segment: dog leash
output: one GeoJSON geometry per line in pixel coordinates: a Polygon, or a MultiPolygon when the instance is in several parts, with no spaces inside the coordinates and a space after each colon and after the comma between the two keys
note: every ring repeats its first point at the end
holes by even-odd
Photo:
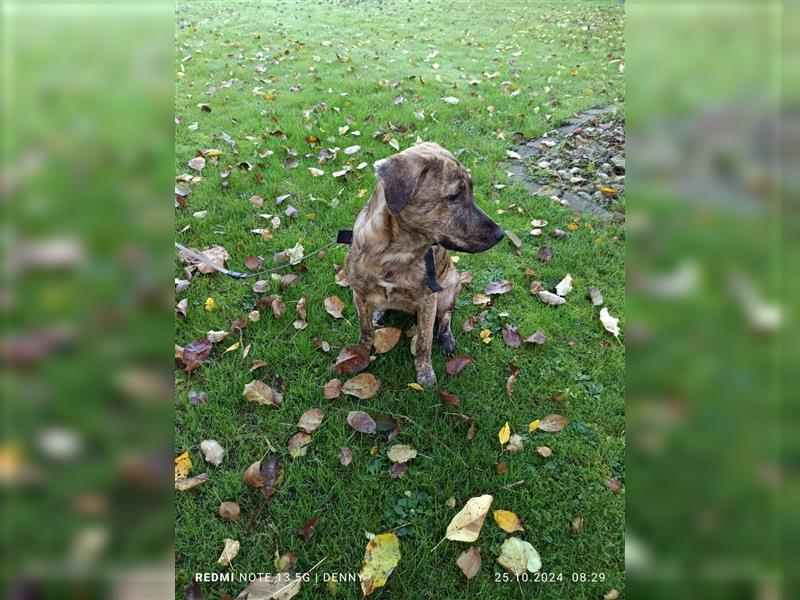
{"type": "MultiPolygon", "coordinates": [[[[190,249],[175,241],[175,248],[199,262],[219,272],[236,279],[247,279],[268,273],[275,272],[290,266],[290,263],[252,273],[244,273],[228,269],[212,261],[205,256],[190,249]]],[[[436,280],[436,269],[432,245],[427,251],[424,258],[426,271],[427,283],[430,290],[435,293],[443,289],[436,280]]],[[[336,240],[301,257],[300,262],[317,254],[336,244],[352,244],[353,230],[343,229],[338,232],[336,240]]]]}

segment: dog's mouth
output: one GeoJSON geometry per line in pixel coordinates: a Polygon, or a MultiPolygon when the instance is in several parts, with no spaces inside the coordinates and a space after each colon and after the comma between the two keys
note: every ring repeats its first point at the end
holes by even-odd
{"type": "Polygon", "coordinates": [[[438,244],[449,250],[468,253],[476,253],[485,251],[495,246],[505,235],[504,230],[497,225],[491,236],[483,236],[477,240],[468,244],[462,244],[457,242],[446,236],[441,239],[438,244]]]}

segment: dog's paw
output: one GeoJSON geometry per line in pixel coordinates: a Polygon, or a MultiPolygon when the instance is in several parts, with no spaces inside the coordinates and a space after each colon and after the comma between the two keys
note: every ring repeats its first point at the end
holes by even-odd
{"type": "Polygon", "coordinates": [[[426,388],[430,388],[435,386],[437,381],[436,375],[432,367],[428,365],[417,369],[417,373],[416,378],[418,384],[426,388]]]}
{"type": "Polygon", "coordinates": [[[455,344],[456,346],[455,338],[452,331],[448,330],[439,332],[437,338],[438,343],[443,352],[447,355],[452,355],[455,351],[455,344]]]}

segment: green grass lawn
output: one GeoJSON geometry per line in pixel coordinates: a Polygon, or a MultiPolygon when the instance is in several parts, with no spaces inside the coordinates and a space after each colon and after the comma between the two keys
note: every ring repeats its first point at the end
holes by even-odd
{"type": "MultiPolygon", "coordinates": [[[[283,272],[297,272],[301,282],[282,293],[288,308],[278,321],[267,310],[244,330],[242,343],[251,353],[223,352],[238,336],[215,345],[210,362],[191,374],[176,372],[176,454],[189,450],[195,474],[208,471],[208,483],[176,495],[176,594],[199,572],[269,572],[275,551],[296,553],[301,571],[325,559],[315,573],[358,572],[366,544],[365,531],[377,534],[404,523],[399,565],[375,598],[600,598],[613,586],[624,592],[624,490],[615,495],[602,482],[612,476],[624,483],[624,349],[600,324],[598,312],[584,296],[590,284],[601,288],[611,314],[624,316],[624,233],[621,225],[586,219],[546,198],[534,198],[507,178],[503,163],[515,132],[537,136],[579,110],[622,100],[625,82],[617,61],[623,54],[623,7],[616,2],[570,3],[397,3],[180,3],[177,10],[176,91],[176,171],[179,175],[199,149],[219,148],[219,165],[209,162],[176,220],[177,241],[198,249],[220,244],[230,252],[229,267],[243,271],[247,255],[264,256],[264,268],[273,266],[273,254],[301,242],[307,252],[333,241],[339,228],[349,228],[375,185],[371,162],[405,148],[419,139],[440,142],[471,169],[479,205],[524,242],[519,253],[506,241],[485,254],[460,256],[459,268],[474,273],[474,283],[463,288],[453,325],[458,351],[477,360],[454,378],[444,374],[445,357],[434,347],[434,364],[441,386],[461,397],[461,407],[443,406],[436,391],[414,391],[414,365],[407,338],[368,368],[383,384],[375,398],[324,400],[322,390],[339,350],[357,340],[357,319],[349,290],[333,281],[348,249],[339,246],[283,272]],[[471,544],[446,541],[433,550],[451,519],[471,496],[493,494],[493,508],[517,512],[526,530],[515,534],[537,548],[545,571],[564,574],[562,583],[504,582],[496,558],[507,535],[489,516],[476,543],[483,555],[483,570],[468,583],[455,561],[471,544]],[[420,454],[403,478],[390,478],[386,437],[357,434],[345,422],[352,409],[394,416],[402,426],[396,442],[412,445],[420,454]],[[286,478],[269,501],[241,481],[247,466],[267,455],[270,443],[280,456],[286,478]],[[470,301],[490,280],[509,279],[513,291],[496,298],[487,323],[495,339],[482,344],[478,328],[463,333],[463,321],[482,310],[470,301]],[[301,413],[318,406],[326,415],[304,458],[290,459],[285,447],[301,413]],[[255,376],[275,386],[276,375],[284,380],[284,402],[278,411],[244,401],[241,389],[255,376]],[[548,307],[527,291],[533,278],[550,290],[569,271],[576,287],[563,306],[548,307]],[[540,329],[549,337],[543,346],[506,347],[499,331],[510,321],[526,336],[540,329]],[[558,433],[527,432],[528,422],[551,413],[563,414],[573,422],[558,433]],[[503,452],[496,434],[506,421],[525,438],[523,451],[503,452]],[[227,450],[218,468],[204,463],[198,444],[213,437],[227,450]],[[564,239],[529,237],[533,217],[570,232],[564,239]],[[243,511],[239,523],[225,523],[216,514],[222,500],[238,501],[243,511]],[[226,537],[242,542],[231,568],[216,565],[226,537]],[[317,164],[319,149],[360,145],[358,153],[317,164]],[[329,317],[321,303],[332,294],[345,300],[345,320],[329,317]],[[295,330],[295,304],[304,292],[308,297],[308,329],[295,330]],[[510,362],[521,368],[513,395],[505,393],[506,369],[510,362]],[[309,542],[297,530],[312,516],[320,520],[309,542]],[[197,407],[188,402],[189,390],[205,390],[210,400],[197,407]],[[355,457],[348,469],[338,464],[339,447],[350,447],[355,457]],[[477,432],[470,441],[458,414],[474,418],[477,432]],[[548,263],[536,260],[540,244],[556,252],[548,263]],[[287,149],[296,149],[298,168],[286,169],[287,149]],[[273,231],[269,243],[250,230],[267,227],[273,231]],[[572,535],[571,522],[582,514],[584,530],[572,535]],[[331,175],[349,163],[354,171],[346,178],[331,175]],[[236,141],[238,156],[221,137],[223,131],[236,141]],[[316,348],[315,337],[331,343],[327,354],[316,348]],[[280,215],[277,229],[258,214],[280,215]],[[300,212],[295,220],[283,215],[288,203],[300,212]],[[254,358],[266,360],[267,366],[249,373],[254,358]],[[247,200],[254,194],[265,198],[259,210],[247,200]],[[543,444],[553,449],[546,460],[535,452],[543,444]],[[587,582],[572,583],[571,574],[587,573],[587,582]],[[325,176],[313,177],[307,167],[323,168],[325,176]],[[311,147],[305,137],[318,136],[320,147],[311,147]],[[277,207],[274,198],[286,194],[292,197],[277,207]],[[458,97],[454,106],[441,98],[458,97]]],[[[177,299],[188,298],[188,318],[176,320],[176,343],[183,345],[248,313],[259,298],[247,283],[218,275],[197,275],[177,299]],[[208,296],[217,303],[213,311],[203,309],[208,296]]],[[[203,583],[206,598],[235,597],[246,583],[203,583]]],[[[297,597],[322,598],[331,591],[311,578],[297,597]]],[[[358,583],[340,583],[335,597],[361,598],[358,583]]],[[[389,324],[409,329],[412,317],[392,314],[389,324]]],[[[275,281],[265,294],[280,293],[275,281]]]]}

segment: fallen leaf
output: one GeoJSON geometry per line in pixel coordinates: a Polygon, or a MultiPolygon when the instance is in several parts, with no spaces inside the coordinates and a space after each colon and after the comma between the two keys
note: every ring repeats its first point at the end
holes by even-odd
{"type": "Polygon", "coordinates": [[[547,304],[552,305],[560,305],[565,303],[567,301],[562,297],[545,290],[541,290],[538,295],[541,300],[547,304]]]}
{"type": "Polygon", "coordinates": [[[510,436],[508,443],[505,447],[505,450],[511,452],[518,452],[524,448],[524,444],[521,436],[517,434],[514,434],[510,436]]]}
{"type": "Polygon", "coordinates": [[[506,280],[501,280],[497,281],[491,282],[485,287],[485,293],[488,295],[499,295],[507,293],[511,290],[511,283],[506,280]]]}
{"type": "Polygon", "coordinates": [[[210,479],[207,473],[202,473],[198,475],[190,478],[185,478],[175,482],[175,489],[178,491],[185,491],[193,488],[204,483],[210,479]]]}
{"type": "Polygon", "coordinates": [[[493,338],[491,334],[491,330],[487,329],[483,329],[479,332],[479,336],[481,339],[482,343],[487,344],[492,343],[490,342],[494,339],[493,338]]]}
{"type": "Polygon", "coordinates": [[[299,276],[295,274],[286,274],[280,277],[279,284],[280,289],[283,293],[288,287],[295,285],[299,282],[299,276]]]}
{"type": "Polygon", "coordinates": [[[394,445],[387,451],[387,456],[393,463],[405,463],[413,459],[417,456],[417,451],[414,449],[407,445],[394,445]]]}
{"type": "Polygon", "coordinates": [[[248,255],[245,260],[245,264],[246,268],[252,271],[258,269],[263,263],[263,259],[257,256],[252,255],[248,255]]]}
{"type": "Polygon", "coordinates": [[[190,403],[194,406],[198,406],[204,404],[208,401],[208,396],[206,392],[202,391],[194,390],[190,390],[188,394],[188,399],[190,403]]]}
{"type": "Polygon", "coordinates": [[[619,482],[616,478],[608,478],[604,480],[604,485],[606,485],[612,492],[617,493],[621,490],[621,486],[619,482]]]}
{"type": "Polygon", "coordinates": [[[524,529],[518,516],[513,512],[499,509],[493,511],[493,516],[495,521],[501,529],[509,533],[512,533],[516,531],[523,531],[524,529]]]}
{"type": "Polygon", "coordinates": [[[341,447],[339,453],[339,460],[341,465],[345,467],[349,466],[352,462],[353,458],[353,453],[349,448],[341,447]]]}
{"type": "Polygon", "coordinates": [[[520,335],[516,326],[507,322],[502,331],[502,336],[505,343],[510,347],[515,348],[519,348],[522,343],[522,339],[520,335]]]}
{"type": "MultiPolygon", "coordinates": [[[[228,252],[223,246],[216,245],[202,251],[200,254],[213,263],[220,266],[224,266],[226,261],[230,258],[228,252]]],[[[197,265],[197,269],[200,273],[207,274],[216,273],[217,269],[204,263],[195,261],[193,258],[191,263],[197,265]]]]}
{"type": "Polygon", "coordinates": [[[456,563],[466,578],[469,580],[475,577],[480,571],[482,564],[480,551],[481,550],[473,546],[461,554],[457,559],[456,563]]]}
{"type": "Polygon", "coordinates": [[[500,555],[497,562],[510,574],[518,577],[523,574],[526,570],[530,572],[538,572],[541,568],[541,560],[538,554],[531,544],[516,537],[510,537],[503,542],[500,551],[500,555]]]}
{"type": "Polygon", "coordinates": [[[538,251],[537,257],[540,262],[545,263],[549,261],[553,258],[554,254],[553,249],[547,246],[541,246],[538,251]]]}
{"type": "Polygon", "coordinates": [[[364,346],[358,345],[344,347],[335,361],[334,368],[337,374],[348,374],[357,372],[362,370],[370,364],[369,349],[364,346]]]}
{"type": "Polygon", "coordinates": [[[477,497],[470,498],[462,509],[453,518],[447,528],[446,539],[457,541],[474,542],[478,537],[486,516],[494,497],[488,494],[477,497]]]}
{"type": "Polygon", "coordinates": [[[307,520],[299,530],[298,534],[307,541],[309,541],[313,535],[315,527],[319,522],[319,518],[314,518],[307,520]]]}
{"type": "Polygon", "coordinates": [[[398,342],[401,336],[402,332],[399,328],[391,327],[385,327],[374,330],[374,340],[373,345],[377,353],[385,353],[390,351],[398,342]]]}
{"type": "Polygon", "coordinates": [[[520,372],[520,368],[510,362],[507,368],[508,377],[506,381],[506,390],[508,395],[511,396],[514,390],[516,382],[516,377],[520,372]]]}
{"type": "Polygon", "coordinates": [[[601,322],[606,330],[611,333],[616,337],[620,336],[619,319],[611,316],[607,308],[603,307],[600,312],[600,318],[601,322]]]}
{"type": "Polygon", "coordinates": [[[308,170],[311,175],[315,177],[319,177],[324,175],[326,171],[317,168],[311,167],[309,167],[308,170]]]}
{"type": "Polygon", "coordinates": [[[539,228],[544,227],[548,225],[548,221],[547,220],[539,219],[535,219],[531,221],[531,225],[539,228]]]}
{"type": "Polygon", "coordinates": [[[257,293],[261,293],[265,292],[268,288],[269,282],[265,280],[259,280],[253,283],[252,288],[253,292],[257,293]]]}
{"type": "Polygon", "coordinates": [[[536,332],[524,340],[526,343],[530,343],[538,345],[543,345],[547,340],[547,338],[542,331],[537,330],[536,332]]]}
{"type": "Polygon", "coordinates": [[[599,306],[603,304],[604,300],[602,294],[598,288],[594,286],[591,286],[588,291],[588,295],[591,301],[594,306],[599,306]]]}
{"type": "Polygon", "coordinates": [[[290,437],[287,443],[288,454],[293,458],[298,458],[307,455],[307,447],[311,442],[311,435],[303,431],[294,434],[290,437]]]}
{"type": "Polygon", "coordinates": [[[236,600],[289,600],[295,596],[300,592],[303,579],[301,573],[279,572],[266,577],[260,577],[248,584],[236,598],[236,600]]]}
{"type": "Polygon", "coordinates": [[[394,533],[389,532],[374,536],[367,544],[359,577],[363,595],[367,596],[371,594],[377,589],[384,586],[392,572],[399,562],[401,557],[399,540],[394,533]]]}
{"type": "Polygon", "coordinates": [[[508,422],[506,422],[503,427],[499,430],[498,434],[498,438],[501,446],[507,443],[510,437],[511,433],[510,426],[508,422]]]}
{"type": "Polygon", "coordinates": [[[226,537],[223,541],[224,543],[224,548],[217,562],[223,566],[228,566],[238,553],[240,548],[240,542],[226,537]]]}
{"type": "Polygon", "coordinates": [[[209,330],[206,334],[207,339],[211,342],[214,343],[220,342],[228,336],[230,332],[221,330],[219,331],[209,330]]]}
{"type": "Polygon", "coordinates": [[[330,296],[324,299],[324,304],[325,310],[332,316],[335,318],[343,318],[342,311],[344,307],[344,304],[342,300],[336,296],[330,296]]]}
{"type": "Polygon", "coordinates": [[[329,400],[337,398],[341,395],[342,382],[337,378],[335,378],[330,380],[325,384],[324,389],[324,397],[329,400]]]}
{"type": "Polygon", "coordinates": [[[529,423],[528,428],[528,432],[532,432],[539,428],[541,421],[540,419],[535,419],[529,423]]]}
{"type": "Polygon", "coordinates": [[[440,98],[445,102],[451,105],[454,105],[459,103],[461,101],[457,98],[452,96],[447,96],[447,97],[440,98]]]}
{"type": "Polygon", "coordinates": [[[294,568],[296,565],[298,560],[296,555],[291,552],[287,552],[284,554],[279,553],[276,546],[275,557],[273,563],[275,567],[278,571],[287,571],[294,568]]]}
{"type": "Polygon", "coordinates": [[[561,430],[571,422],[570,419],[558,414],[549,414],[541,419],[538,429],[548,432],[557,432],[561,430]]]}
{"type": "MultiPolygon", "coordinates": [[[[313,342],[316,347],[322,351],[326,353],[330,351],[330,346],[328,342],[318,338],[314,338],[313,342]]],[[[368,359],[368,354],[367,357],[368,359]]]]}
{"type": "Polygon", "coordinates": [[[283,399],[282,395],[276,390],[259,380],[254,380],[245,385],[242,395],[249,401],[264,405],[271,406],[277,408],[279,407],[283,399]]]}
{"type": "Polygon", "coordinates": [[[175,313],[183,317],[187,316],[188,303],[188,299],[183,299],[177,303],[175,307],[175,313]]]}
{"type": "Polygon", "coordinates": [[[539,455],[545,458],[549,458],[552,454],[552,450],[549,447],[545,446],[539,446],[536,450],[539,455]]]}
{"type": "Polygon", "coordinates": [[[185,586],[184,587],[184,600],[204,600],[204,597],[200,583],[196,581],[193,581],[185,586]]]}
{"type": "Polygon", "coordinates": [[[342,386],[342,392],[346,394],[354,396],[361,399],[368,399],[374,396],[380,390],[380,380],[370,373],[362,373],[346,381],[342,386]]]}
{"type": "Polygon", "coordinates": [[[506,229],[506,236],[509,241],[516,250],[520,250],[522,246],[522,242],[518,236],[512,231],[506,229]]]}
{"type": "Polygon", "coordinates": [[[350,411],[347,416],[347,422],[352,428],[361,433],[376,434],[376,422],[370,415],[362,411],[350,411]]]}
{"type": "Polygon", "coordinates": [[[572,535],[577,535],[583,531],[584,525],[584,518],[582,515],[578,515],[572,520],[571,527],[571,531],[572,535]]]}
{"type": "Polygon", "coordinates": [[[218,512],[221,518],[226,521],[235,522],[239,521],[241,511],[240,506],[235,502],[229,501],[225,501],[220,504],[218,512]]]}
{"type": "Polygon", "coordinates": [[[192,464],[188,451],[175,458],[174,479],[176,482],[187,477],[192,465],[192,464]]]}
{"type": "Polygon", "coordinates": [[[478,293],[473,296],[472,300],[473,304],[483,306],[487,305],[491,303],[491,299],[486,294],[478,293]]]}
{"type": "Polygon", "coordinates": [[[191,372],[203,364],[208,361],[212,346],[212,342],[205,337],[194,340],[184,347],[181,355],[181,359],[185,366],[186,372],[191,372]]]}
{"type": "Polygon", "coordinates": [[[567,273],[567,274],[556,286],[556,293],[560,296],[565,296],[572,291],[573,287],[573,280],[571,274],[567,273]]]}
{"type": "Polygon", "coordinates": [[[264,200],[263,198],[257,195],[252,195],[249,199],[249,203],[255,208],[260,208],[263,206],[264,200]]]}
{"type": "Polygon", "coordinates": [[[397,478],[401,477],[406,473],[408,469],[408,465],[405,463],[393,463],[389,468],[389,473],[391,478],[397,478]]]}
{"type": "Polygon", "coordinates": [[[620,596],[620,592],[616,588],[612,588],[603,596],[603,600],[618,600],[620,596]]]}
{"type": "Polygon", "coordinates": [[[460,406],[461,402],[459,397],[456,395],[443,389],[438,389],[438,393],[444,404],[452,406],[460,406]]]}
{"type": "Polygon", "coordinates": [[[508,468],[506,463],[504,462],[500,462],[496,464],[495,468],[497,473],[503,475],[508,473],[508,468]]]}
{"type": "Polygon", "coordinates": [[[303,413],[300,418],[297,427],[308,433],[311,433],[319,427],[324,417],[323,411],[318,408],[311,408],[303,413]]]}
{"type": "Polygon", "coordinates": [[[206,166],[206,162],[205,158],[201,157],[195,157],[188,161],[188,166],[193,169],[197,171],[202,171],[205,166],[206,166]]]}
{"type": "Polygon", "coordinates": [[[249,367],[249,372],[251,372],[257,369],[262,367],[267,366],[267,362],[261,359],[254,359],[250,368],[249,367]]]}
{"type": "Polygon", "coordinates": [[[225,453],[225,451],[220,444],[215,440],[211,439],[202,441],[200,445],[201,452],[203,453],[205,461],[217,467],[221,463],[225,453]]]}
{"type": "Polygon", "coordinates": [[[466,355],[458,355],[447,361],[445,370],[448,375],[455,376],[466,366],[474,361],[473,357],[466,355]]]}
{"type": "Polygon", "coordinates": [[[529,290],[531,294],[538,294],[541,290],[542,292],[543,287],[541,282],[537,280],[535,280],[531,282],[529,290]]]}

